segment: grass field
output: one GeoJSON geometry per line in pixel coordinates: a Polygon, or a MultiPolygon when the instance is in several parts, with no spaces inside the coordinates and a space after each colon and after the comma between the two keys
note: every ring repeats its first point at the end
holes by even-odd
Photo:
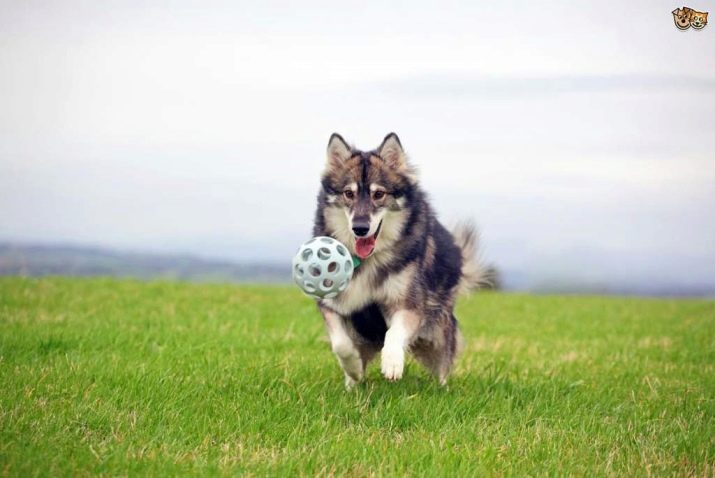
{"type": "Polygon", "coordinates": [[[379,363],[372,363],[366,382],[345,393],[341,372],[325,340],[322,322],[313,303],[291,287],[227,286],[99,280],[0,278],[0,474],[8,476],[217,474],[288,475],[542,475],[715,475],[715,301],[479,294],[462,300],[457,310],[467,343],[448,388],[440,388],[417,364],[409,362],[404,380],[389,384],[379,375],[379,363]]]}

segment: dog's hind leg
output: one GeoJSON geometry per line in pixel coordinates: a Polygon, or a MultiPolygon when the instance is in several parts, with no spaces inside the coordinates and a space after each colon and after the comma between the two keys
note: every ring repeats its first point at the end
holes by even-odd
{"type": "Polygon", "coordinates": [[[440,326],[432,329],[432,333],[418,339],[411,348],[412,355],[438,380],[441,385],[446,385],[447,379],[452,369],[458,350],[460,342],[459,332],[455,318],[451,316],[440,326]]]}
{"type": "Polygon", "coordinates": [[[367,366],[374,358],[380,350],[379,345],[372,343],[363,343],[358,345],[358,349],[362,360],[363,366],[363,371],[367,369],[367,366]]]}
{"type": "Polygon", "coordinates": [[[345,375],[345,384],[346,388],[350,389],[363,378],[364,370],[364,362],[360,352],[347,330],[345,320],[338,314],[326,308],[321,307],[321,311],[323,315],[331,342],[331,346],[332,350],[336,355],[345,375]]]}
{"type": "Polygon", "coordinates": [[[415,344],[411,351],[415,359],[420,363],[438,380],[441,385],[445,385],[448,376],[451,370],[454,358],[449,356],[444,344],[438,344],[434,342],[424,342],[420,341],[415,344]]]}

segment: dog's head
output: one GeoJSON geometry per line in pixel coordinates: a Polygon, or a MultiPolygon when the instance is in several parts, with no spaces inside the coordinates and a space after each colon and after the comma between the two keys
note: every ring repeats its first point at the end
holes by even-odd
{"type": "Polygon", "coordinates": [[[322,178],[322,185],[326,200],[325,211],[326,226],[335,237],[349,247],[354,254],[363,259],[387,247],[396,240],[405,219],[409,195],[416,184],[415,172],[409,164],[397,134],[389,133],[378,148],[365,152],[350,147],[340,135],[334,133],[330,138],[327,150],[327,163],[322,178]]]}
{"type": "Polygon", "coordinates": [[[688,29],[691,25],[691,9],[687,7],[674,9],[672,13],[674,17],[674,21],[677,28],[684,30],[688,29]]]}

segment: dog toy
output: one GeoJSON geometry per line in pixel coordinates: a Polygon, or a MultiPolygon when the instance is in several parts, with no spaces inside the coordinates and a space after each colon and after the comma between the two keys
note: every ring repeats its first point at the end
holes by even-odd
{"type": "Polygon", "coordinates": [[[355,268],[359,263],[359,258],[356,262],[346,247],[338,241],[330,237],[321,236],[313,238],[301,245],[292,262],[292,275],[294,280],[304,293],[313,298],[334,298],[347,287],[352,277],[355,268]]]}

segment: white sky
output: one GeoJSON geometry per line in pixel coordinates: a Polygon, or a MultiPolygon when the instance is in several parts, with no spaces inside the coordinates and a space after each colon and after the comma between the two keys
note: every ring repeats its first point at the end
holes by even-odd
{"type": "MultiPolygon", "coordinates": [[[[422,174],[423,182],[444,221],[471,217],[482,227],[486,257],[505,267],[549,275],[581,267],[595,267],[598,277],[634,271],[644,274],[692,274],[697,280],[715,283],[715,24],[698,31],[678,32],[672,21],[673,2],[647,0],[636,2],[460,2],[407,2],[346,5],[333,2],[172,2],[170,7],[138,2],[0,2],[0,239],[82,243],[161,252],[188,252],[221,258],[286,260],[309,234],[325,145],[331,132],[338,131],[361,148],[375,147],[388,131],[396,131],[422,174]]],[[[687,6],[707,12],[714,4],[699,0],[687,6]]]]}

